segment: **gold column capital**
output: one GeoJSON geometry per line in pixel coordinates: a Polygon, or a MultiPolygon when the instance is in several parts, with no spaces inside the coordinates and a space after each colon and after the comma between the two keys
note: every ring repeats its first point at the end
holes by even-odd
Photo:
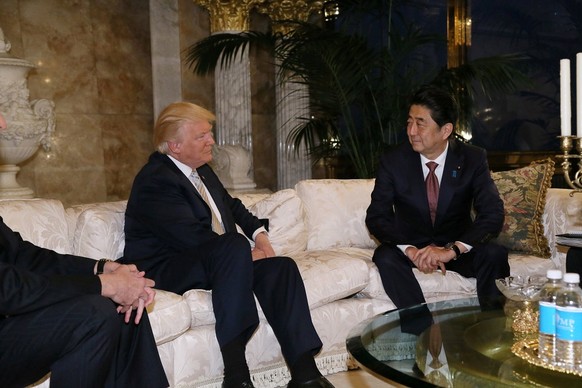
{"type": "MultiPolygon", "coordinates": [[[[274,21],[288,20],[307,21],[310,15],[315,12],[321,12],[324,1],[316,0],[272,0],[260,4],[257,8],[258,12],[268,15],[274,21]]],[[[289,31],[289,27],[281,24],[273,25],[273,31],[285,33],[289,31]]]]}
{"type": "Polygon", "coordinates": [[[207,9],[210,13],[211,33],[226,31],[245,31],[250,29],[250,23],[249,18],[251,9],[267,1],[268,0],[192,0],[197,4],[207,9]]]}

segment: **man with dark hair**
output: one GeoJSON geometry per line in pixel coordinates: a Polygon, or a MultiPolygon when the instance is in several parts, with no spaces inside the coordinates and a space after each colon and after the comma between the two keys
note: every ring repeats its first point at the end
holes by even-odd
{"type": "MultiPolygon", "coordinates": [[[[34,383],[50,372],[51,387],[143,387],[160,388],[168,386],[145,309],[154,299],[153,281],[145,277],[143,271],[138,271],[135,265],[123,265],[105,259],[98,261],[87,258],[61,254],[34,245],[22,239],[20,235],[9,228],[0,217],[0,388],[23,387],[34,383]],[[120,313],[124,315],[124,323],[120,313]]],[[[0,113],[0,130],[6,129],[6,122],[0,113]]]]}
{"type": "Polygon", "coordinates": [[[447,93],[432,86],[424,86],[412,97],[407,124],[408,141],[389,151],[381,157],[377,176],[366,218],[367,228],[382,243],[374,252],[373,261],[377,265],[385,291],[398,308],[425,303],[425,298],[412,270],[416,267],[425,274],[440,270],[444,276],[447,270],[455,271],[463,276],[477,278],[477,292],[481,305],[488,308],[497,303],[500,294],[495,284],[495,279],[509,276],[508,254],[506,248],[489,241],[501,231],[504,219],[503,203],[490,174],[485,151],[452,138],[458,115],[455,100],[447,93]]]}

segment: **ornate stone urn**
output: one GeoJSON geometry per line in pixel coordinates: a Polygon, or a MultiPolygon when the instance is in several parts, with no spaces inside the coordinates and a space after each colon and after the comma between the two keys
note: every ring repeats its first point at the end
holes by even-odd
{"type": "Polygon", "coordinates": [[[19,185],[16,180],[16,175],[20,169],[17,165],[33,156],[41,145],[47,152],[50,148],[50,137],[55,128],[54,111],[54,102],[44,99],[29,101],[29,91],[27,87],[27,74],[35,65],[25,60],[13,57],[9,54],[10,44],[4,37],[2,29],[0,27],[0,111],[7,121],[7,129],[0,132],[0,199],[11,198],[33,198],[33,190],[19,185]]]}
{"type": "Polygon", "coordinates": [[[224,146],[214,146],[212,151],[213,155],[213,159],[210,164],[224,186],[228,189],[239,191],[255,190],[256,185],[252,178],[252,157],[249,151],[241,145],[226,145],[224,146]]]}

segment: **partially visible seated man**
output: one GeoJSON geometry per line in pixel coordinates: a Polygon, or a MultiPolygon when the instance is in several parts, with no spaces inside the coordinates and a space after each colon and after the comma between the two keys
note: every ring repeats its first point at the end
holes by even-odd
{"type": "MultiPolygon", "coordinates": [[[[85,387],[142,387],[161,388],[169,385],[162,367],[145,309],[154,299],[153,280],[147,278],[133,265],[123,265],[110,261],[97,261],[87,258],[57,253],[22,240],[19,234],[11,230],[0,217],[0,388],[23,387],[34,383],[50,372],[51,386],[56,388],[85,387]]],[[[0,129],[6,128],[6,122],[0,113],[0,129]]]]}
{"type": "Polygon", "coordinates": [[[567,251],[566,264],[566,272],[573,273],[579,273],[582,277],[582,248],[572,247],[567,251]]]}

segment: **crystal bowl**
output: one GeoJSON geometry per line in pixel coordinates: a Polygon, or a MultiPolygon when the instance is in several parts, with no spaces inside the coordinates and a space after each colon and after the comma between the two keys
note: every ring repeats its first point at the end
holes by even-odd
{"type": "Polygon", "coordinates": [[[538,299],[539,293],[546,281],[546,277],[542,276],[511,276],[506,278],[498,279],[495,281],[498,288],[506,298],[515,301],[534,301],[538,299]]]}

